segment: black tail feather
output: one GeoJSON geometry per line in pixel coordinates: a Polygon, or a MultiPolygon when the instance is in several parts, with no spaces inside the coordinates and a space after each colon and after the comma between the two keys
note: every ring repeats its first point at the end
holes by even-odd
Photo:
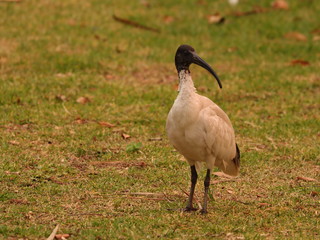
{"type": "Polygon", "coordinates": [[[234,164],[235,162],[236,167],[238,167],[239,169],[240,165],[240,151],[237,144],[236,145],[236,155],[233,160],[234,164]]]}

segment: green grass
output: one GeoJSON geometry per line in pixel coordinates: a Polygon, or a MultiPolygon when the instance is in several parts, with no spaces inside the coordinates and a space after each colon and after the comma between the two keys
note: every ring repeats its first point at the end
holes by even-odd
{"type": "MultiPolygon", "coordinates": [[[[320,61],[319,20],[320,4],[316,1],[289,1],[289,10],[273,10],[269,1],[242,0],[236,7],[229,6],[227,1],[145,1],[105,1],[30,1],[16,3],[0,3],[0,131],[1,135],[0,166],[0,239],[46,239],[57,224],[61,224],[58,233],[70,234],[70,239],[314,239],[320,239],[319,213],[320,133],[320,61]],[[190,180],[189,167],[169,143],[164,130],[167,114],[176,96],[177,76],[173,61],[176,48],[184,42],[195,47],[200,56],[212,65],[222,80],[223,89],[219,90],[215,80],[204,70],[191,66],[192,75],[199,92],[211,98],[227,112],[233,123],[242,155],[241,175],[230,182],[213,175],[208,215],[202,216],[198,213],[186,214],[176,210],[185,207],[190,180]],[[112,14],[161,30],[156,33],[125,25],[114,20],[112,14]],[[270,11],[236,18],[232,13],[250,11],[256,4],[270,11]],[[220,25],[208,24],[206,17],[217,12],[226,17],[225,23],[220,25]],[[284,37],[288,32],[299,32],[307,37],[306,42],[284,37]],[[290,61],[298,59],[308,61],[308,66],[292,65],[290,61]],[[90,100],[84,104],[76,102],[82,96],[90,100]],[[165,22],[166,15],[174,18],[172,22],[165,22]],[[102,123],[114,124],[110,129],[102,123]],[[123,140],[123,133],[131,136],[123,140]]],[[[195,192],[197,199],[202,200],[203,185],[200,181],[195,192]]]]}

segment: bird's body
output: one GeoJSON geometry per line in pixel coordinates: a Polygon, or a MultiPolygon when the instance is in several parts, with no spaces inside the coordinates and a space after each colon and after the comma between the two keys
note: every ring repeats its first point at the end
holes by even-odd
{"type": "Polygon", "coordinates": [[[231,123],[226,113],[217,105],[208,98],[200,95],[196,93],[189,71],[180,71],[179,76],[180,80],[179,93],[168,115],[167,120],[166,128],[169,139],[172,144],[186,159],[190,165],[197,165],[197,162],[204,162],[209,170],[213,169],[215,166],[220,168],[226,174],[234,176],[238,174],[238,168],[235,167],[233,160],[236,154],[236,148],[234,131],[231,123]]]}
{"type": "Polygon", "coordinates": [[[168,137],[173,146],[186,158],[191,168],[191,186],[188,204],[185,211],[193,211],[192,202],[193,196],[197,179],[197,173],[196,166],[200,163],[204,162],[207,168],[207,173],[205,181],[205,190],[204,203],[202,213],[207,213],[207,197],[210,181],[210,175],[211,171],[215,166],[220,168],[225,173],[232,176],[236,176],[239,172],[240,152],[236,144],[234,130],[230,120],[226,113],[217,105],[208,98],[197,94],[190,74],[189,67],[190,63],[195,63],[205,68],[215,76],[221,88],[220,81],[212,68],[197,55],[192,47],[187,45],[183,45],[178,48],[175,60],[179,78],[179,93],[168,115],[166,125],[168,137]]]}

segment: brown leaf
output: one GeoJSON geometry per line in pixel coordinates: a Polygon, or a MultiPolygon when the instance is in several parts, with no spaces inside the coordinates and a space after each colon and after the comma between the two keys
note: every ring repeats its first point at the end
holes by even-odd
{"type": "Polygon", "coordinates": [[[87,120],[79,118],[76,118],[74,122],[77,124],[84,124],[88,122],[87,120]]]}
{"type": "Polygon", "coordinates": [[[307,41],[307,37],[301,33],[297,32],[290,32],[286,34],[285,35],[284,37],[291,40],[303,41],[307,41]]]}
{"type": "Polygon", "coordinates": [[[318,192],[314,191],[313,191],[309,194],[313,197],[314,197],[318,196],[318,192]]]}
{"type": "Polygon", "coordinates": [[[13,175],[18,175],[21,173],[19,171],[15,172],[5,171],[6,174],[10,175],[15,174],[13,175]]]}
{"type": "Polygon", "coordinates": [[[299,176],[298,175],[297,180],[308,181],[316,181],[316,179],[311,178],[307,177],[299,176]]]}
{"type": "Polygon", "coordinates": [[[64,95],[58,95],[54,98],[56,98],[56,100],[63,102],[67,100],[67,97],[64,95]]]}
{"type": "Polygon", "coordinates": [[[55,237],[56,239],[60,239],[63,240],[68,238],[71,236],[68,234],[56,234],[55,237]]]}
{"type": "Polygon", "coordinates": [[[63,182],[58,180],[54,177],[51,177],[47,179],[54,183],[61,185],[67,184],[65,183],[67,182],[63,182]]]}
{"type": "Polygon", "coordinates": [[[123,135],[121,135],[123,139],[127,139],[131,137],[130,135],[123,133],[121,134],[123,135]]]}
{"type": "Polygon", "coordinates": [[[111,80],[115,78],[114,77],[112,74],[105,73],[107,74],[104,74],[104,78],[107,80],[111,80]]]}
{"type": "Polygon", "coordinates": [[[297,60],[293,60],[290,62],[292,66],[293,65],[298,65],[307,66],[311,64],[307,61],[298,59],[297,60]]]}
{"type": "Polygon", "coordinates": [[[8,142],[10,143],[8,144],[15,145],[20,145],[20,143],[18,141],[12,140],[8,142]]]}
{"type": "Polygon", "coordinates": [[[115,127],[115,125],[108,122],[102,121],[101,121],[97,123],[101,126],[110,128],[115,127]]]}
{"type": "Polygon", "coordinates": [[[199,5],[205,5],[208,3],[204,0],[198,0],[196,3],[199,5]]]}
{"type": "Polygon", "coordinates": [[[229,53],[238,51],[238,48],[236,47],[230,47],[227,49],[227,53],[228,51],[229,53]]]}
{"type": "Polygon", "coordinates": [[[284,0],[277,0],[273,1],[271,5],[274,9],[278,9],[285,10],[289,9],[289,7],[288,3],[284,0]]]}
{"type": "Polygon", "coordinates": [[[150,1],[145,0],[141,0],[140,3],[144,6],[148,8],[151,6],[149,2],[150,1]]]}
{"type": "Polygon", "coordinates": [[[148,141],[162,141],[162,138],[160,137],[156,137],[152,138],[149,138],[148,141]]]}
{"type": "Polygon", "coordinates": [[[11,198],[10,203],[15,204],[19,204],[26,205],[30,203],[26,200],[22,199],[12,199],[11,198]]]}
{"type": "Polygon", "coordinates": [[[261,202],[262,203],[258,203],[258,206],[262,207],[263,206],[270,206],[270,204],[269,203],[265,203],[261,202]]]}
{"type": "Polygon", "coordinates": [[[163,19],[164,23],[168,24],[173,22],[174,21],[174,17],[166,15],[166,17],[165,15],[163,19]]]}
{"type": "Polygon", "coordinates": [[[226,191],[230,194],[234,194],[234,192],[230,190],[228,190],[226,191]]]}
{"type": "Polygon", "coordinates": [[[225,21],[225,18],[220,15],[219,13],[215,13],[215,14],[207,16],[207,20],[209,24],[213,24],[213,23],[217,24],[222,23],[225,21]]]}
{"type": "Polygon", "coordinates": [[[320,28],[315,28],[317,29],[314,29],[310,32],[313,34],[320,34],[320,28]]]}
{"type": "Polygon", "coordinates": [[[313,36],[312,40],[315,41],[319,41],[320,39],[320,35],[316,35],[314,36],[313,36]]]}
{"type": "Polygon", "coordinates": [[[85,104],[91,101],[88,97],[79,97],[76,101],[76,102],[81,104],[85,104]]]}

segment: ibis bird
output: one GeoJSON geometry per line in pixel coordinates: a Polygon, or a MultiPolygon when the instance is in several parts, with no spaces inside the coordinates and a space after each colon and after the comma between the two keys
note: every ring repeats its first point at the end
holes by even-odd
{"type": "Polygon", "coordinates": [[[166,129],[169,140],[176,150],[181,153],[190,165],[191,173],[191,187],[187,205],[184,211],[196,211],[197,209],[193,207],[193,197],[198,176],[197,170],[201,169],[201,165],[206,165],[207,170],[204,182],[204,198],[201,213],[203,214],[207,213],[207,205],[211,171],[216,166],[228,175],[235,176],[239,175],[240,161],[240,152],[235,140],[235,135],[233,127],[228,116],[221,108],[208,98],[197,94],[190,72],[189,67],[192,63],[199,65],[209,71],[215,78],[222,89],[221,83],[215,71],[202,59],[197,55],[193,47],[186,45],[182,45],[176,50],[175,63],[179,79],[178,95],[168,115],[166,123],[166,129]]]}

